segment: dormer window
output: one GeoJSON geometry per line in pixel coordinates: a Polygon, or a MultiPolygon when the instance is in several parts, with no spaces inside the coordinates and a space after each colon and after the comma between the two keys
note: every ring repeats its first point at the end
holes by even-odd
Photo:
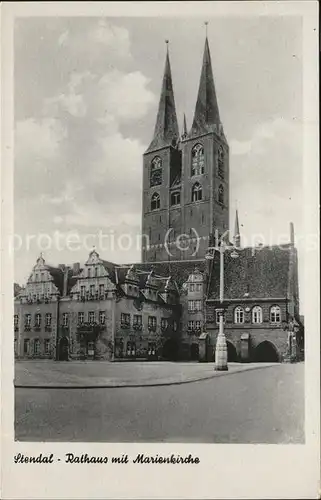
{"type": "Polygon", "coordinates": [[[157,186],[162,184],[162,162],[160,157],[156,157],[152,160],[151,164],[150,173],[150,187],[157,186]]]}
{"type": "Polygon", "coordinates": [[[201,144],[197,144],[193,147],[192,152],[192,161],[191,176],[194,176],[204,174],[204,149],[202,145],[201,144]]]}
{"type": "Polygon", "coordinates": [[[160,195],[158,193],[154,193],[152,196],[151,201],[151,211],[156,210],[160,208],[160,195]]]}
{"type": "Polygon", "coordinates": [[[178,191],[176,191],[171,193],[171,203],[172,207],[174,205],[179,205],[180,203],[180,192],[178,191]]]}
{"type": "Polygon", "coordinates": [[[218,150],[217,162],[218,176],[224,179],[224,151],[221,145],[218,150]]]}
{"type": "Polygon", "coordinates": [[[202,186],[197,182],[193,185],[192,190],[192,202],[201,201],[202,199],[202,186]]]}

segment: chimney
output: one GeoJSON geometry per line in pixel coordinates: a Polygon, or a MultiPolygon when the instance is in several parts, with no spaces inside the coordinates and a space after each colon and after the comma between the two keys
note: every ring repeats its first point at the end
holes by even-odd
{"type": "Polygon", "coordinates": [[[74,263],[73,262],[72,268],[73,276],[75,276],[79,274],[80,272],[80,263],[78,262],[74,263]]]}

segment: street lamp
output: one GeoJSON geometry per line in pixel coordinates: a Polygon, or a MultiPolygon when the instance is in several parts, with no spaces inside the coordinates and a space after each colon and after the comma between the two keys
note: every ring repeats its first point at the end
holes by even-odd
{"type": "MultiPolygon", "coordinates": [[[[228,248],[222,240],[219,247],[209,247],[208,252],[204,257],[209,260],[214,260],[214,254],[215,250],[220,252],[220,294],[219,298],[220,302],[220,307],[216,310],[219,314],[219,331],[216,343],[215,356],[215,371],[228,371],[228,366],[227,345],[224,330],[224,253],[228,248]]],[[[238,258],[238,254],[233,246],[233,249],[230,256],[233,258],[238,258]]]]}

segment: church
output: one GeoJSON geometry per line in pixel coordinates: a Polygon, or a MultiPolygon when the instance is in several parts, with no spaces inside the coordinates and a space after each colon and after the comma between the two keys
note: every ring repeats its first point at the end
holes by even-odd
{"type": "Polygon", "coordinates": [[[299,309],[298,261],[293,224],[289,224],[289,242],[284,245],[243,248],[237,212],[232,239],[229,235],[229,147],[220,118],[208,40],[206,36],[198,93],[192,125],[189,131],[184,117],[181,133],[178,125],[169,55],[167,51],[156,123],[151,142],[143,156],[142,219],[142,262],[120,265],[104,260],[94,248],[84,264],[49,266],[40,254],[26,284],[15,296],[14,334],[16,359],[95,360],[191,360],[205,362],[214,362],[220,310],[224,295],[224,328],[230,362],[298,361],[304,357],[304,332],[299,309]],[[222,262],[218,246],[224,243],[224,284],[221,280],[222,262]]]}

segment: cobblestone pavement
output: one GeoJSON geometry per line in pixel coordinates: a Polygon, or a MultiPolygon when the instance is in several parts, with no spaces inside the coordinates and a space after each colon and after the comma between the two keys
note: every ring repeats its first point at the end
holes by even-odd
{"type": "MultiPolygon", "coordinates": [[[[81,362],[30,361],[24,362],[16,362],[15,369],[15,383],[16,387],[77,387],[115,387],[130,386],[176,384],[210,378],[217,376],[226,375],[226,372],[215,372],[213,363],[205,363],[191,362],[187,363],[155,362],[87,362],[81,362]]],[[[236,363],[229,363],[229,373],[266,367],[271,365],[271,363],[246,364],[236,363]]]]}
{"type": "MultiPolygon", "coordinates": [[[[304,364],[277,364],[268,368],[241,372],[188,384],[153,387],[124,387],[111,389],[93,388],[68,390],[64,389],[15,388],[15,427],[16,439],[24,441],[131,442],[257,443],[304,443],[304,364]]],[[[186,364],[177,364],[173,370],[188,370],[186,364]]],[[[156,365],[147,369],[155,376],[156,365]]],[[[130,376],[134,367],[124,368],[130,376]]],[[[165,364],[160,370],[167,371],[165,364]]],[[[77,366],[68,369],[77,371],[77,366]]],[[[88,367],[88,374],[93,369],[88,367]]],[[[104,370],[103,365],[98,370],[104,370]]]]}

